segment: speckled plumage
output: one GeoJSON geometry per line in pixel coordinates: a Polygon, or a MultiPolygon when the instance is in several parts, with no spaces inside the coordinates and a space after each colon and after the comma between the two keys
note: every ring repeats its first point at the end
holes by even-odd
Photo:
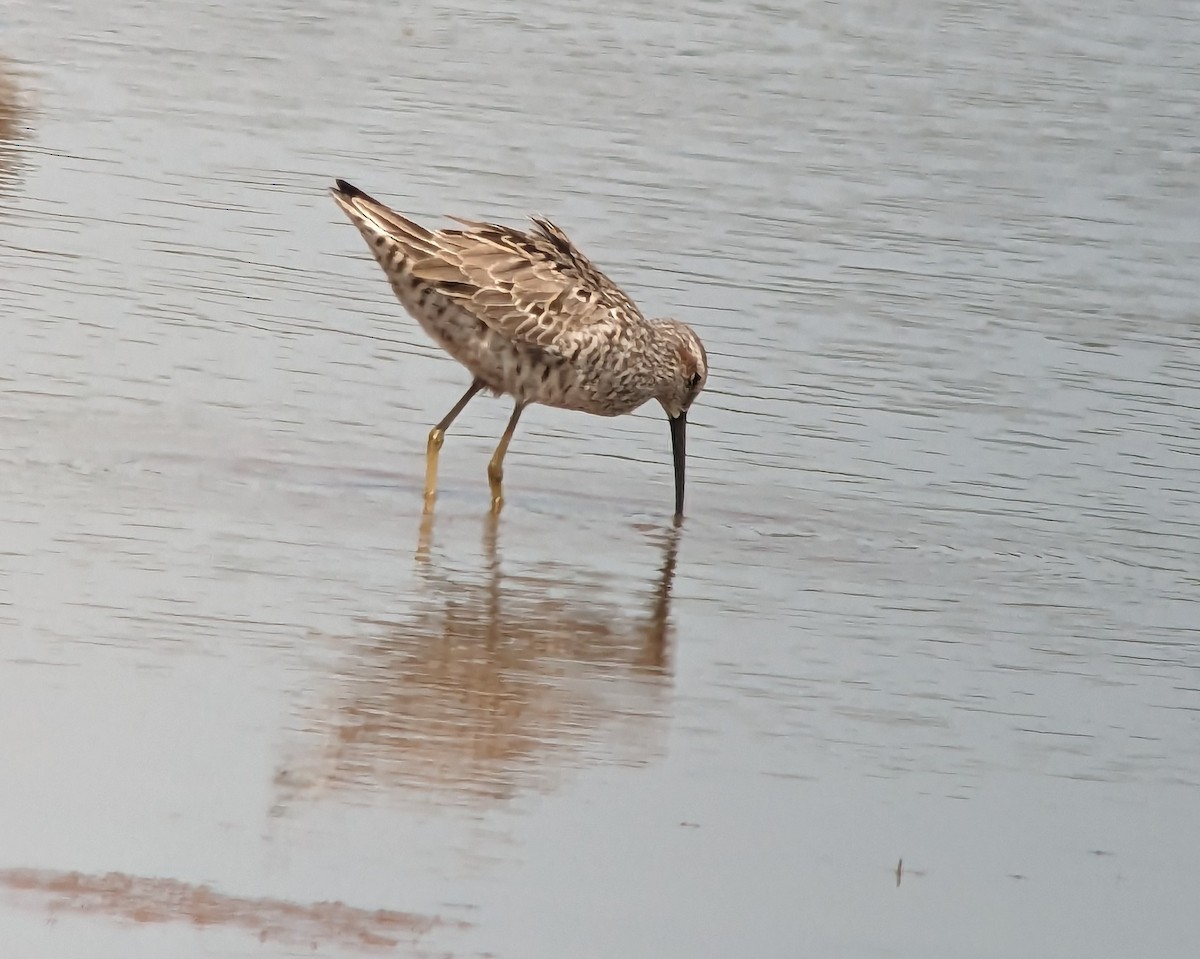
{"type": "MultiPolygon", "coordinates": [[[[517,407],[493,464],[498,475],[504,450],[521,409],[533,403],[608,416],[622,415],[656,398],[679,431],[677,454],[677,513],[682,507],[682,432],[688,408],[706,383],[707,357],[701,341],[689,327],[675,319],[647,320],[630,298],[580,252],[562,230],[548,220],[534,216],[530,233],[495,224],[457,219],[463,228],[431,231],[402,216],[341,179],[331,194],[366,240],[401,302],[432,338],[474,375],[474,386],[434,433],[442,432],[481,386],[514,397],[517,407]]],[[[430,436],[433,473],[442,438],[430,436]]],[[[493,482],[494,505],[499,506],[499,479],[493,482]]],[[[427,503],[432,501],[433,480],[427,479],[427,503]]]]}

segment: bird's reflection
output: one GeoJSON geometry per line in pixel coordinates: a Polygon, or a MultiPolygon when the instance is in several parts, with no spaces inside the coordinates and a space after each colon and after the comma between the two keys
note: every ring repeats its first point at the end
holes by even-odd
{"type": "Polygon", "coordinates": [[[15,181],[20,158],[17,144],[24,134],[24,113],[18,93],[18,88],[4,60],[0,57],[0,195],[6,193],[9,185],[15,181]]]}
{"type": "Polygon", "coordinates": [[[373,622],[371,636],[352,645],[337,671],[335,693],[308,726],[319,735],[320,753],[280,774],[280,801],[285,805],[315,790],[411,790],[452,792],[465,799],[503,799],[522,789],[551,787],[564,765],[592,761],[645,762],[657,755],[670,668],[670,597],[678,546],[678,529],[655,531],[658,548],[635,584],[570,565],[502,561],[500,519],[490,515],[483,526],[482,563],[471,571],[438,562],[432,514],[422,522],[415,558],[418,586],[411,614],[395,622],[373,622]]]}

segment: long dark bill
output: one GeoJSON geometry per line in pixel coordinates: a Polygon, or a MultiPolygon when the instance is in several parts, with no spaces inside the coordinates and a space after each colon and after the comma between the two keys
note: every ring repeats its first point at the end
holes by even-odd
{"type": "Polygon", "coordinates": [[[683,514],[685,479],[686,433],[686,411],[675,417],[669,418],[673,451],[676,501],[675,520],[681,519],[683,514]]]}

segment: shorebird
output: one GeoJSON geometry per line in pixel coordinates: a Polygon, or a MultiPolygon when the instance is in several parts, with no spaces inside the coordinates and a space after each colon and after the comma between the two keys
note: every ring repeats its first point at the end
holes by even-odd
{"type": "Polygon", "coordinates": [[[424,495],[426,513],[432,509],[436,495],[438,460],[447,429],[482,388],[514,398],[514,409],[487,468],[494,512],[502,507],[503,460],[523,409],[534,403],[606,416],[622,415],[656,399],[669,418],[674,464],[676,520],[683,516],[687,411],[706,383],[707,352],[693,329],[676,319],[646,319],[631,299],[575,247],[564,232],[546,218],[532,217],[534,229],[528,232],[496,224],[453,218],[464,228],[435,230],[423,228],[340,178],[330,193],[364,237],[402,305],[443,349],[465,366],[474,378],[465,393],[428,435],[424,495]]]}

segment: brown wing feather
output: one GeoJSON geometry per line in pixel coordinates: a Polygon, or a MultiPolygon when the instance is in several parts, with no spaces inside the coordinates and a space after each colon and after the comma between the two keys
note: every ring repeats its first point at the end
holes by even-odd
{"type": "Polygon", "coordinates": [[[412,262],[412,273],[455,300],[496,331],[510,338],[566,354],[597,335],[616,335],[631,322],[643,320],[635,304],[573,245],[564,232],[548,220],[534,217],[536,231],[529,234],[500,225],[458,219],[467,228],[430,233],[432,254],[412,262]]]}

